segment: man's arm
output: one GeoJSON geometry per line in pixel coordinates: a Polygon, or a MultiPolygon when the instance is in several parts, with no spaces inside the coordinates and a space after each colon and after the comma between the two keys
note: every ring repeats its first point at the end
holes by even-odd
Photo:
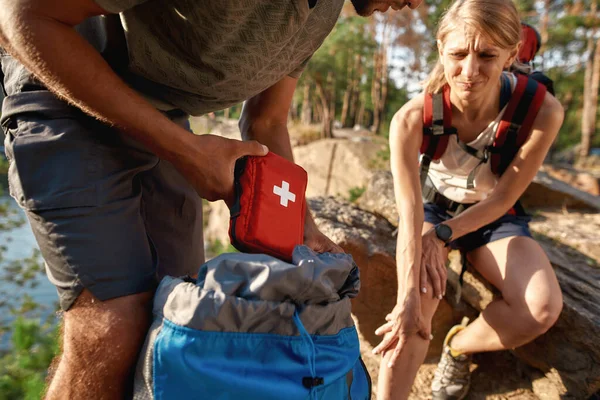
{"type": "MultiPolygon", "coordinates": [[[[288,115],[297,81],[297,79],[287,76],[266,90],[245,102],[239,124],[241,133],[244,140],[255,140],[268,146],[271,151],[293,162],[293,154],[287,127],[288,115]]],[[[344,251],[319,231],[315,224],[309,209],[306,206],[305,244],[318,252],[330,251],[335,252],[344,251]]]]}
{"type": "Polygon", "coordinates": [[[278,82],[264,91],[246,101],[240,118],[239,125],[243,140],[256,140],[268,146],[271,151],[293,162],[293,154],[290,142],[289,133],[287,127],[288,115],[294,93],[297,83],[297,79],[288,76],[278,82]]]}
{"type": "Polygon", "coordinates": [[[244,143],[209,135],[195,136],[171,121],[122,81],[113,71],[97,51],[74,30],[74,26],[89,17],[107,13],[91,0],[0,0],[0,44],[31,71],[52,91],[89,114],[118,127],[145,145],[158,156],[172,162],[202,196],[210,200],[233,199],[233,167],[236,159],[247,154],[263,155],[267,151],[257,143],[244,143]]]}

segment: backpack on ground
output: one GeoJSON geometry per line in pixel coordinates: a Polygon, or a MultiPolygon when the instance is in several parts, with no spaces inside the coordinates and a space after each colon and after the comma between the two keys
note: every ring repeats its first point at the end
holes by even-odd
{"type": "Polygon", "coordinates": [[[305,246],[296,246],[291,264],[263,254],[228,253],[217,257],[202,266],[197,280],[166,277],[160,284],[155,296],[153,312],[154,318],[137,366],[134,387],[134,399],[174,399],[315,400],[369,400],[371,395],[370,378],[360,356],[359,339],[351,314],[350,299],[357,295],[359,288],[359,271],[349,254],[317,254],[305,246]]]}

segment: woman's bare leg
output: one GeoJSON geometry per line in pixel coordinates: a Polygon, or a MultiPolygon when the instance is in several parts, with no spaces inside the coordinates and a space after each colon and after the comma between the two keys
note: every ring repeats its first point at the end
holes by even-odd
{"type": "Polygon", "coordinates": [[[562,309],[562,294],[554,272],[543,250],[535,240],[527,237],[510,237],[489,244],[473,251],[469,256],[470,261],[483,277],[501,291],[502,297],[492,302],[473,323],[452,338],[451,347],[456,351],[471,353],[500,350],[514,348],[529,342],[545,332],[555,323],[562,309]]]}
{"type": "MultiPolygon", "coordinates": [[[[394,366],[390,368],[387,365],[393,351],[389,351],[383,355],[379,371],[377,390],[377,400],[398,400],[408,398],[415,377],[426,356],[430,342],[418,336],[414,336],[409,338],[394,366]]],[[[434,314],[439,304],[439,300],[433,296],[433,289],[430,284],[425,294],[421,293],[421,307],[425,323],[430,325],[434,314]]],[[[428,231],[433,225],[429,223],[424,223],[423,232],[428,231]]]]}

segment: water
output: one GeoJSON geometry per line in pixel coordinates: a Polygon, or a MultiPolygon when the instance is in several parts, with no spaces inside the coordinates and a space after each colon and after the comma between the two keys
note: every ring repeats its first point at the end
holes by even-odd
{"type": "MultiPolygon", "coordinates": [[[[0,231],[0,246],[5,246],[5,250],[3,254],[4,259],[0,268],[0,275],[4,275],[3,267],[7,265],[12,261],[21,260],[31,256],[35,249],[37,249],[37,244],[24,213],[18,206],[14,200],[8,196],[0,196],[0,203],[8,205],[8,209],[14,212],[16,216],[9,219],[20,219],[27,222],[19,227],[4,231],[0,231]]],[[[31,296],[34,302],[42,306],[41,310],[38,314],[39,318],[45,319],[55,312],[58,298],[54,286],[47,280],[46,276],[40,273],[36,278],[37,285],[33,288],[27,287],[21,287],[12,283],[0,280],[0,300],[8,300],[17,298],[26,293],[31,296]]],[[[0,315],[0,325],[7,325],[15,317],[4,310],[0,309],[2,311],[0,315]]],[[[0,335],[0,350],[5,349],[9,346],[9,339],[7,335],[0,335]]]]}

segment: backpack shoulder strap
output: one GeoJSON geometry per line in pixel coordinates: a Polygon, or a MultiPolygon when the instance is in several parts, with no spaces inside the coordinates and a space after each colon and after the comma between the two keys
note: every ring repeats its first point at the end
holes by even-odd
{"type": "Polygon", "coordinates": [[[450,99],[450,90],[449,85],[445,85],[442,91],[434,94],[428,93],[425,94],[423,113],[423,139],[420,150],[421,155],[421,169],[420,174],[422,186],[427,174],[430,162],[439,159],[443,154],[447,148],[449,136],[457,133],[456,129],[452,126],[452,111],[450,99]]]}
{"type": "Polygon", "coordinates": [[[426,155],[430,155],[434,160],[439,159],[445,150],[448,140],[448,136],[457,133],[456,129],[452,125],[452,111],[450,99],[450,89],[447,84],[441,93],[426,93],[424,101],[423,116],[423,141],[421,147],[421,154],[426,155]]]}
{"type": "Polygon", "coordinates": [[[501,84],[500,99],[499,112],[507,105],[510,100],[512,93],[511,81],[507,74],[503,73],[501,76],[501,84]]]}
{"type": "Polygon", "coordinates": [[[492,170],[495,174],[500,175],[504,172],[520,148],[529,136],[534,121],[545,97],[546,89],[544,85],[538,84],[538,82],[523,75],[518,75],[516,87],[509,102],[497,129],[495,138],[490,150],[491,154],[491,164],[492,170]]]}

